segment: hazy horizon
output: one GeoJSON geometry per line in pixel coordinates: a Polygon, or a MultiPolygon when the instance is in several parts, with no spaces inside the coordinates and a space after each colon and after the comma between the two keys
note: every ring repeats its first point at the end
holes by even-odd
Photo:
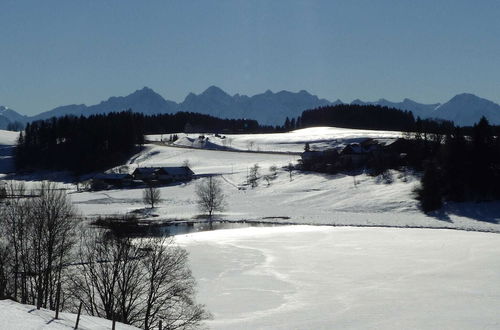
{"type": "Polygon", "coordinates": [[[500,1],[420,1],[337,2],[323,1],[190,1],[178,2],[147,1],[70,2],[59,0],[43,1],[3,1],[0,5],[0,41],[4,48],[0,55],[0,72],[3,80],[0,89],[0,104],[27,115],[32,115],[66,104],[96,104],[112,96],[125,96],[144,86],[150,87],[166,99],[181,102],[189,92],[200,93],[213,84],[230,94],[254,95],[270,90],[307,91],[321,98],[350,102],[355,99],[375,101],[381,98],[396,102],[409,98],[420,103],[443,103],[455,95],[466,92],[500,103],[500,21],[500,1]]]}

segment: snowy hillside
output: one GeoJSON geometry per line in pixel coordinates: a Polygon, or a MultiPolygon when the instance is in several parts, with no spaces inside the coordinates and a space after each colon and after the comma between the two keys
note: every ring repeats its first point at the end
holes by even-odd
{"type": "Polygon", "coordinates": [[[177,241],[189,250],[191,267],[199,285],[198,301],[205,304],[214,316],[214,320],[207,322],[211,329],[438,329],[497,329],[500,322],[500,285],[500,235],[446,230],[376,228],[335,228],[327,227],[291,226],[270,228],[249,228],[198,233],[177,237],[177,241]]]}
{"type": "MultiPolygon", "coordinates": [[[[75,325],[77,315],[75,314],[61,312],[58,320],[54,319],[55,312],[45,309],[37,310],[36,306],[20,304],[10,300],[0,300],[0,329],[11,330],[15,329],[24,330],[40,330],[38,329],[56,330],[73,329],[75,325]]],[[[78,329],[87,330],[106,330],[111,329],[112,323],[110,320],[84,315],[81,315],[78,329]]],[[[138,328],[126,325],[120,323],[116,323],[116,329],[130,330],[138,328]]]]}
{"type": "MultiPolygon", "coordinates": [[[[392,184],[387,184],[383,178],[359,174],[355,176],[343,174],[332,175],[294,172],[290,181],[289,173],[282,168],[291,162],[296,163],[300,156],[291,154],[234,152],[186,148],[180,148],[158,145],[148,145],[143,151],[129,160],[127,166],[130,173],[137,167],[158,166],[181,166],[186,160],[196,175],[215,175],[220,178],[228,206],[222,217],[228,220],[251,220],[306,224],[390,226],[401,227],[409,226],[416,227],[454,228],[500,232],[500,203],[478,203],[447,204],[441,213],[425,215],[420,210],[412,192],[420,181],[410,173],[392,172],[392,184]],[[260,176],[269,175],[271,164],[278,167],[277,176],[268,182],[261,177],[258,187],[252,189],[246,185],[248,171],[255,163],[260,166],[260,176]]],[[[339,140],[354,139],[376,133],[381,139],[388,139],[399,134],[394,132],[371,132],[330,128],[318,128],[283,134],[263,134],[255,137],[255,147],[286,151],[302,151],[304,141],[325,141],[327,137],[339,140]]],[[[121,214],[143,208],[141,188],[125,190],[111,190],[99,192],[85,192],[72,194],[73,201],[85,215],[121,214]]],[[[199,214],[196,203],[195,188],[201,178],[191,182],[161,187],[163,201],[155,211],[161,219],[192,219],[199,214]]],[[[244,145],[248,136],[234,136],[234,145],[244,145]]]]}
{"type": "Polygon", "coordinates": [[[0,146],[11,146],[15,145],[19,136],[19,132],[15,132],[3,130],[0,130],[0,146]]]}
{"type": "MultiPolygon", "coordinates": [[[[306,142],[310,144],[311,149],[323,149],[327,147],[333,147],[354,142],[358,142],[360,139],[373,138],[388,143],[397,138],[402,136],[402,132],[369,130],[351,129],[332,127],[316,127],[312,128],[301,129],[285,133],[263,134],[244,134],[224,135],[224,138],[211,135],[207,135],[210,143],[218,146],[236,150],[266,151],[277,152],[300,152],[304,151],[304,146],[306,142]]],[[[179,133],[179,140],[174,143],[175,145],[191,147],[203,147],[195,143],[199,134],[189,134],[179,133]]],[[[150,135],[145,138],[152,141],[168,140],[169,135],[150,135]]]]}
{"type": "Polygon", "coordinates": [[[15,170],[14,166],[13,155],[14,146],[16,143],[19,136],[19,132],[14,132],[10,131],[0,130],[0,175],[13,172],[15,170]]]}

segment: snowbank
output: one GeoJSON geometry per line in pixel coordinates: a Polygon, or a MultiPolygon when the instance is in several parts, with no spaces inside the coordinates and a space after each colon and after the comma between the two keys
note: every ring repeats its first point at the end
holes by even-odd
{"type": "MultiPolygon", "coordinates": [[[[73,329],[75,325],[77,315],[69,313],[59,313],[59,319],[54,319],[55,313],[56,312],[44,309],[37,310],[35,306],[29,305],[25,305],[9,300],[0,300],[0,329],[15,329],[30,330],[47,329],[54,330],[73,329]]],[[[113,323],[109,320],[85,315],[81,315],[78,329],[101,330],[110,330],[113,323]]],[[[138,328],[122,324],[123,323],[116,323],[116,329],[138,329],[138,328]]]]}

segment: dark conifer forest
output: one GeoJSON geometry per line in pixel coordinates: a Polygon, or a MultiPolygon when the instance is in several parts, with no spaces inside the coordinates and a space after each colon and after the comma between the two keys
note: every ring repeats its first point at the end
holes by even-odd
{"type": "Polygon", "coordinates": [[[144,135],[182,132],[186,131],[209,132],[243,133],[273,131],[272,127],[260,126],[257,121],[244,119],[220,119],[212,116],[194,113],[181,112],[174,114],[167,114],[148,116],[130,111],[82,117],[67,116],[29,123],[26,127],[25,132],[21,134],[15,153],[16,169],[21,170],[33,170],[37,169],[54,170],[66,170],[79,174],[105,169],[121,164],[144,143],[144,135]]]}
{"type": "Polygon", "coordinates": [[[422,135],[418,136],[425,149],[422,160],[424,170],[420,188],[417,193],[424,211],[431,211],[439,208],[445,200],[460,202],[467,201],[483,201],[500,199],[500,136],[494,133],[498,128],[490,126],[487,120],[483,117],[479,122],[471,128],[465,130],[471,133],[465,136],[462,128],[456,128],[445,136],[431,136],[422,143],[422,135]]]}
{"type": "MultiPolygon", "coordinates": [[[[294,130],[299,124],[301,128],[320,126],[331,126],[347,128],[382,130],[409,131],[423,130],[430,133],[438,132],[443,133],[449,130],[453,127],[453,123],[448,121],[414,118],[412,112],[391,108],[373,105],[359,105],[342,104],[333,106],[326,106],[315,109],[305,111],[295,120],[289,121],[289,128],[294,130]]],[[[285,127],[288,125],[285,120],[285,127]]]]}
{"type": "Polygon", "coordinates": [[[144,119],[142,115],[128,112],[112,113],[105,115],[95,115],[88,117],[74,117],[68,116],[29,123],[26,127],[25,132],[20,134],[15,156],[17,170],[45,169],[50,170],[68,170],[79,174],[115,165],[125,160],[137,146],[144,144],[144,119]]]}

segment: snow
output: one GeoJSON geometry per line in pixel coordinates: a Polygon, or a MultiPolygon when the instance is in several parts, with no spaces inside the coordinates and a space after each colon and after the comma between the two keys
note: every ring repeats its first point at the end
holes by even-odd
{"type": "MultiPolygon", "coordinates": [[[[428,215],[421,213],[412,192],[418,184],[418,176],[392,171],[393,183],[387,185],[382,178],[359,173],[355,176],[345,174],[293,173],[292,179],[283,167],[299,159],[298,153],[307,141],[313,149],[354,142],[369,136],[389,143],[402,133],[331,128],[314,128],[279,134],[231,135],[233,148],[246,150],[252,140],[254,149],[280,152],[233,152],[149,144],[125,164],[131,174],[136,167],[182,166],[185,160],[200,179],[161,187],[162,203],[152,211],[158,220],[172,219],[187,220],[198,216],[195,193],[196,184],[205,176],[212,175],[219,177],[228,207],[223,213],[215,216],[230,221],[244,220],[290,224],[294,226],[221,230],[178,236],[177,241],[189,250],[191,267],[199,285],[198,302],[204,303],[216,318],[207,324],[214,329],[273,329],[376,328],[385,329],[428,328],[449,329],[498,328],[500,300],[500,244],[500,235],[452,230],[410,229],[405,227],[434,228],[447,228],[500,233],[500,202],[446,204],[442,211],[428,215]],[[254,190],[246,184],[248,169],[259,163],[261,176],[270,174],[270,165],[278,166],[277,176],[268,185],[262,178],[254,190]],[[347,227],[343,226],[367,226],[376,228],[347,227]],[[303,226],[303,224],[324,225],[329,226],[303,226]],[[386,226],[403,228],[379,228],[386,226]]],[[[86,192],[70,191],[71,198],[83,216],[122,214],[144,208],[141,188],[86,192]]],[[[28,312],[31,308],[15,304],[11,306],[4,301],[0,307],[0,319],[15,322],[11,328],[40,328],[51,320],[51,312],[28,312]]],[[[210,136],[210,142],[220,148],[221,139],[210,136]]],[[[89,318],[89,328],[100,328],[97,324],[89,318]]],[[[181,136],[181,142],[198,135],[181,136]]],[[[59,321],[52,321],[49,326],[59,326],[59,321]]]]}
{"type": "MultiPolygon", "coordinates": [[[[310,145],[312,150],[338,146],[354,142],[358,142],[363,139],[370,138],[379,139],[383,142],[387,143],[397,138],[402,136],[402,132],[352,129],[332,127],[315,127],[309,128],[301,129],[285,133],[263,134],[226,134],[224,139],[210,135],[204,135],[209,137],[210,148],[214,148],[214,145],[220,148],[225,146],[231,149],[238,150],[266,151],[275,152],[302,152],[307,141],[310,145]]],[[[202,147],[197,141],[197,137],[202,134],[190,134],[178,133],[179,138],[174,144],[179,146],[196,147],[202,147]]],[[[155,141],[168,140],[169,134],[163,135],[148,135],[146,140],[155,141]]]]}
{"type": "Polygon", "coordinates": [[[500,285],[500,234],[448,230],[300,226],[223,230],[178,236],[176,241],[189,250],[191,267],[199,286],[197,301],[205,304],[215,317],[207,324],[213,329],[472,329],[497,329],[500,322],[500,285]]]}
{"type": "Polygon", "coordinates": [[[9,173],[15,170],[13,159],[13,147],[16,143],[19,136],[19,132],[15,132],[3,130],[0,130],[0,175],[5,173],[9,173]]]}
{"type": "Polygon", "coordinates": [[[15,145],[19,136],[19,132],[16,132],[4,130],[0,130],[0,146],[10,146],[15,145]]]}
{"type": "MultiPolygon", "coordinates": [[[[266,221],[304,224],[415,227],[454,228],[500,232],[500,203],[480,203],[447,204],[441,213],[426,215],[419,210],[418,203],[413,196],[413,190],[418,184],[418,178],[408,173],[406,183],[401,173],[393,171],[393,184],[385,184],[381,178],[361,174],[354,177],[343,174],[334,175],[294,172],[291,182],[288,172],[281,168],[291,162],[296,163],[299,156],[283,154],[232,152],[181,148],[153,145],[147,145],[145,150],[131,159],[128,165],[130,173],[138,166],[181,166],[185,160],[189,161],[191,169],[198,175],[217,175],[220,179],[228,206],[222,216],[226,220],[243,220],[266,221]],[[279,168],[276,179],[270,181],[270,186],[263,180],[259,180],[259,186],[253,189],[245,185],[248,169],[256,163],[261,167],[260,175],[270,174],[269,167],[274,164],[279,168]],[[286,218],[281,220],[275,218],[286,218]]],[[[142,201],[142,188],[93,192],[84,192],[71,194],[73,201],[85,216],[121,214],[145,207],[142,201]]],[[[196,185],[203,177],[190,182],[165,186],[160,188],[163,201],[154,212],[159,215],[158,219],[191,219],[199,214],[196,203],[195,190],[196,185]]]]}
{"type": "MultiPolygon", "coordinates": [[[[48,329],[52,330],[74,329],[77,315],[69,313],[61,312],[57,321],[54,318],[56,312],[44,309],[37,310],[35,306],[29,305],[25,305],[9,300],[0,300],[0,329],[18,329],[29,330],[48,329]]],[[[111,329],[112,323],[110,320],[84,315],[81,315],[78,329],[106,330],[111,329]]],[[[120,323],[116,323],[116,329],[130,330],[138,328],[120,323]]]]}

